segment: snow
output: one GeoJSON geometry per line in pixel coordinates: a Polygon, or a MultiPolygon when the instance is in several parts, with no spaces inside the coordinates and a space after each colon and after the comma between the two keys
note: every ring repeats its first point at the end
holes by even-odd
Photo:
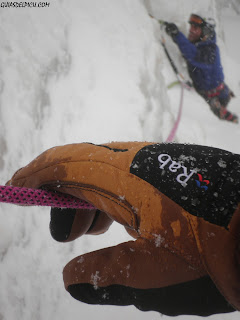
{"type": "MultiPolygon", "coordinates": [[[[50,5],[43,8],[0,8],[0,142],[1,152],[0,156],[1,184],[5,183],[18,168],[25,165],[47,148],[68,143],[89,141],[95,143],[114,141],[165,141],[174,123],[179,105],[180,90],[178,86],[168,90],[167,85],[176,79],[159,41],[161,35],[158,23],[148,16],[148,12],[159,18],[175,22],[186,34],[188,26],[187,19],[192,12],[216,19],[218,39],[226,81],[236,95],[229,105],[229,109],[240,116],[239,44],[237,40],[240,26],[240,4],[238,0],[204,0],[200,1],[184,0],[49,0],[50,5]]],[[[96,237],[86,236],[72,243],[60,244],[52,240],[48,230],[49,218],[49,208],[19,207],[1,203],[0,210],[0,320],[59,320],[75,318],[88,319],[123,319],[159,319],[160,315],[154,312],[141,312],[133,307],[93,306],[75,301],[65,290],[62,281],[62,269],[68,261],[81,254],[129,240],[123,228],[115,223],[105,235],[96,237]]],[[[182,118],[175,139],[179,143],[193,143],[217,147],[240,154],[239,140],[240,126],[218,120],[211,112],[207,104],[193,91],[185,90],[182,118]]],[[[168,47],[181,72],[187,77],[185,65],[175,45],[166,37],[168,47]]],[[[211,320],[235,320],[240,314],[210,316],[211,320]]],[[[178,319],[195,320],[195,316],[183,316],[178,319]]]]}

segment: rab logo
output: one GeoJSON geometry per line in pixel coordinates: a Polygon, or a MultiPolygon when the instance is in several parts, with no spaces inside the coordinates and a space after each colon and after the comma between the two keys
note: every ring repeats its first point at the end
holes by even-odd
{"type": "Polygon", "coordinates": [[[167,154],[160,154],[158,157],[159,164],[159,168],[162,169],[164,169],[168,167],[168,170],[173,173],[177,173],[176,179],[178,183],[179,183],[184,187],[188,186],[187,185],[187,182],[196,172],[197,174],[196,170],[190,170],[188,171],[187,167],[183,166],[180,162],[175,162],[177,161],[172,160],[171,156],[167,154]]]}
{"type": "Polygon", "coordinates": [[[176,173],[176,178],[177,182],[181,184],[184,187],[188,186],[187,185],[188,180],[193,177],[194,174],[197,174],[199,180],[195,180],[197,184],[197,188],[198,187],[202,189],[208,190],[208,186],[207,185],[211,182],[208,180],[203,180],[203,178],[201,174],[197,173],[197,169],[190,170],[179,162],[172,160],[171,156],[167,154],[160,154],[158,157],[159,164],[159,168],[163,170],[164,169],[168,168],[169,172],[176,173]]]}
{"type": "Polygon", "coordinates": [[[197,187],[202,188],[206,190],[208,189],[208,186],[207,185],[211,182],[208,180],[203,180],[202,176],[201,174],[197,174],[199,179],[200,180],[195,180],[197,185],[197,187]]]}

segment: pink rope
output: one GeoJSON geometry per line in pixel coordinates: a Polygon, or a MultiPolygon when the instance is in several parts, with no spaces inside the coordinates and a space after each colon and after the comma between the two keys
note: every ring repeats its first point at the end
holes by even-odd
{"type": "Polygon", "coordinates": [[[184,87],[184,83],[181,82],[181,95],[179,107],[178,115],[174,125],[167,139],[166,138],[166,142],[172,142],[174,139],[176,132],[178,128],[179,123],[181,119],[182,112],[183,106],[183,97],[184,87]]]}
{"type": "Polygon", "coordinates": [[[8,203],[20,205],[39,206],[46,206],[62,208],[88,209],[91,210],[96,208],[85,201],[79,199],[70,195],[65,194],[57,192],[38,189],[34,189],[22,187],[4,186],[0,186],[0,202],[4,203],[8,203]]]}

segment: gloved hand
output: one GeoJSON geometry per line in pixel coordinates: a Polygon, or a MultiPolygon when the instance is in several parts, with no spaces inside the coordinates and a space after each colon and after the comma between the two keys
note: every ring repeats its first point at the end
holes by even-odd
{"type": "Polygon", "coordinates": [[[168,35],[173,36],[177,35],[179,31],[177,26],[173,23],[167,23],[166,21],[165,26],[165,30],[168,35]]]}
{"type": "Polygon", "coordinates": [[[76,257],[65,266],[63,273],[65,288],[76,299],[93,304],[134,305],[141,310],[154,310],[170,316],[184,314],[209,315],[215,313],[231,312],[240,308],[239,288],[240,284],[239,255],[239,229],[240,219],[239,194],[236,186],[239,182],[239,156],[217,149],[194,145],[166,144],[154,144],[138,142],[112,143],[104,145],[95,145],[87,143],[62,146],[49,149],[15,174],[8,184],[21,187],[46,188],[75,196],[94,205],[97,209],[91,210],[51,209],[50,231],[57,241],[71,241],[84,234],[98,234],[106,231],[114,220],[121,223],[136,240],[131,241],[76,257]]]}

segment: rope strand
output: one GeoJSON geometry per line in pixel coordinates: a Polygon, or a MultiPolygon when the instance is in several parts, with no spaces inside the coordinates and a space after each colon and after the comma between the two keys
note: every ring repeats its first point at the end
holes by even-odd
{"type": "Polygon", "coordinates": [[[37,206],[46,206],[62,208],[66,208],[85,209],[92,210],[96,208],[89,203],[88,203],[73,196],[53,191],[49,191],[38,189],[34,189],[22,187],[4,186],[0,186],[0,202],[5,203],[9,203],[18,205],[37,206]]]}
{"type": "Polygon", "coordinates": [[[166,138],[166,142],[168,142],[168,143],[173,141],[177,130],[180,122],[182,113],[183,105],[183,98],[184,88],[184,84],[181,82],[180,81],[181,87],[181,94],[179,107],[178,114],[177,118],[173,127],[167,139],[166,138]]]}

